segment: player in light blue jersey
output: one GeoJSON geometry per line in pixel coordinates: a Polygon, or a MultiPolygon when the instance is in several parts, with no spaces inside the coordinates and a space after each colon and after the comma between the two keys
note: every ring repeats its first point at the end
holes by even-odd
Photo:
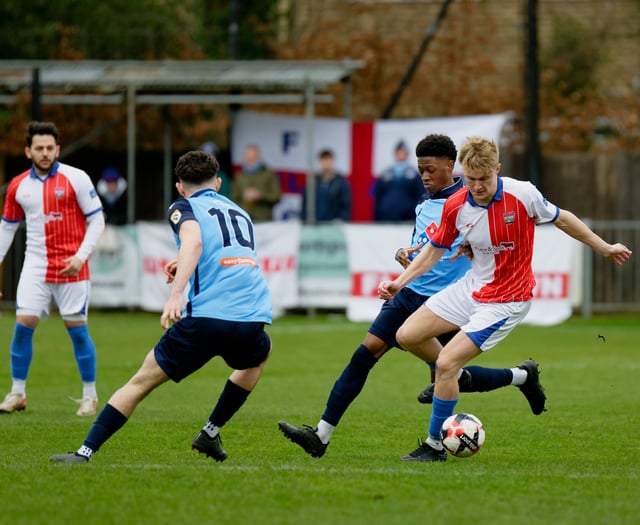
{"type": "Polygon", "coordinates": [[[114,393],[95,421],[83,444],[76,452],[51,456],[51,461],[70,463],[87,463],[101,446],[126,423],[139,403],[154,389],[169,380],[179,382],[200,368],[215,356],[221,356],[233,370],[207,422],[192,441],[192,448],[217,461],[225,461],[227,454],[221,443],[220,430],[242,406],[259,379],[271,348],[271,341],[263,327],[272,321],[271,297],[265,280],[258,265],[254,227],[248,214],[233,202],[217,193],[221,182],[217,175],[220,166],[214,156],[202,151],[191,151],[182,156],[176,165],[177,189],[182,198],[171,205],[168,216],[178,247],[178,257],[164,267],[168,282],[173,285],[161,317],[161,324],[167,331],[146,357],[139,371],[122,387],[114,393]]]}
{"type": "MultiPolygon", "coordinates": [[[[401,348],[395,336],[397,330],[411,314],[424,304],[429,297],[462,277],[472,267],[468,258],[455,256],[460,238],[449,253],[429,272],[417,278],[390,300],[383,304],[378,315],[371,325],[362,344],[354,352],[350,362],[335,383],[330,393],[325,410],[316,428],[308,426],[297,427],[283,421],[279,422],[279,427],[286,437],[301,447],[313,457],[323,457],[333,432],[347,409],[363,388],[371,369],[386,352],[394,347],[401,348]]],[[[444,203],[447,199],[463,187],[463,178],[453,175],[457,151],[454,142],[447,136],[434,134],[426,137],[419,142],[416,148],[417,163],[426,192],[424,200],[416,206],[416,221],[410,248],[400,248],[396,253],[396,259],[405,269],[438,228],[444,203]]],[[[528,360],[517,367],[500,369],[471,366],[459,371],[459,387],[462,392],[487,391],[513,384],[518,385],[528,401],[533,412],[540,413],[544,407],[545,396],[538,379],[538,366],[534,361],[528,360]]],[[[429,386],[418,396],[421,402],[431,402],[433,387],[429,386]]],[[[441,344],[446,344],[456,333],[452,332],[438,337],[441,344]]],[[[433,365],[426,356],[420,356],[431,366],[431,380],[433,381],[433,365]]],[[[421,460],[421,457],[405,456],[404,460],[421,460]]]]}

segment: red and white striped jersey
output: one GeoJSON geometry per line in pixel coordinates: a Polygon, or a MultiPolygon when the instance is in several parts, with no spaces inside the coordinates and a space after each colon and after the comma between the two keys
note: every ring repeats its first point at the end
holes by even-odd
{"type": "Polygon", "coordinates": [[[463,234],[463,242],[469,244],[473,253],[472,267],[467,277],[475,281],[473,297],[477,301],[491,303],[518,302],[531,300],[535,281],[531,264],[534,244],[534,229],[536,224],[556,221],[560,211],[558,207],[548,202],[532,183],[499,176],[497,193],[487,206],[476,205],[467,186],[445,201],[440,227],[430,240],[434,246],[450,248],[460,232],[463,234]]]}
{"type": "Polygon", "coordinates": [[[86,227],[86,217],[102,211],[102,204],[88,175],[83,171],[68,165],[56,162],[48,176],[44,179],[37,176],[33,168],[15,177],[10,182],[6,194],[2,220],[15,223],[25,219],[27,229],[25,258],[22,272],[30,278],[52,283],[62,283],[89,280],[89,264],[84,264],[77,276],[67,277],[60,276],[60,272],[66,265],[63,260],[76,254],[85,236],[86,227]]]}

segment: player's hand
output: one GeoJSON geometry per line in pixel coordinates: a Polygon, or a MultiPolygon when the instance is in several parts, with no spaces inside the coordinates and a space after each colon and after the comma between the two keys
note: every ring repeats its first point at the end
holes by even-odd
{"type": "Polygon", "coordinates": [[[76,276],[79,272],[84,264],[82,260],[75,256],[71,256],[71,257],[64,259],[61,261],[67,265],[61,270],[60,274],[65,277],[69,277],[76,276]]]}
{"type": "Polygon", "coordinates": [[[458,247],[456,254],[455,254],[448,260],[453,261],[460,257],[466,256],[470,261],[473,257],[473,253],[469,244],[465,243],[466,244],[460,244],[458,247]]]}
{"type": "Polygon", "coordinates": [[[380,299],[389,300],[399,291],[399,287],[395,283],[394,281],[382,281],[378,287],[378,292],[380,299]]]}
{"type": "Polygon", "coordinates": [[[395,256],[395,260],[404,268],[405,268],[411,263],[410,256],[414,253],[422,248],[424,244],[422,243],[413,247],[405,248],[401,248],[396,252],[395,256]]]}
{"type": "Polygon", "coordinates": [[[167,278],[166,283],[170,283],[174,280],[177,268],[177,259],[174,259],[166,264],[164,267],[164,274],[165,274],[167,278]]]}
{"type": "Polygon", "coordinates": [[[166,302],[161,317],[161,325],[164,329],[168,329],[171,323],[175,323],[181,319],[183,300],[182,296],[172,293],[166,302]]]}
{"type": "Polygon", "coordinates": [[[631,257],[632,253],[626,246],[620,243],[615,244],[610,246],[610,250],[608,255],[606,257],[610,259],[617,265],[621,265],[625,262],[631,257]]]}

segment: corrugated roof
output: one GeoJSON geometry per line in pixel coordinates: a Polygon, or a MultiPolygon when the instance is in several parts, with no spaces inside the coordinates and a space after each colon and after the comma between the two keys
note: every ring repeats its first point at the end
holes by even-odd
{"type": "Polygon", "coordinates": [[[309,85],[316,90],[322,90],[351,76],[354,70],[364,67],[364,62],[346,59],[341,61],[119,61],[74,61],[0,60],[0,89],[11,92],[30,89],[34,70],[38,70],[42,90],[68,90],[108,92],[133,87],[137,90],[149,91],[176,92],[211,91],[230,89],[250,89],[258,91],[278,89],[300,90],[309,85]]]}

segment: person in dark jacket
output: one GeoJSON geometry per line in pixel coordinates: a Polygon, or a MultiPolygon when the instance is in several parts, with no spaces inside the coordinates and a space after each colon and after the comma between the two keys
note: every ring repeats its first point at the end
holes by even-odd
{"type": "Polygon", "coordinates": [[[374,210],[374,222],[402,222],[413,221],[415,217],[414,213],[415,207],[425,193],[420,174],[416,168],[409,160],[409,148],[403,140],[396,144],[394,151],[395,159],[394,163],[383,171],[374,184],[373,188],[374,210]]]}
{"type": "MultiPolygon", "coordinates": [[[[315,175],[315,222],[349,221],[351,217],[352,202],[350,186],[346,178],[335,170],[335,155],[331,149],[324,149],[319,152],[318,157],[320,172],[315,175]]],[[[308,201],[306,190],[303,197],[302,220],[308,220],[308,201]]]]}

